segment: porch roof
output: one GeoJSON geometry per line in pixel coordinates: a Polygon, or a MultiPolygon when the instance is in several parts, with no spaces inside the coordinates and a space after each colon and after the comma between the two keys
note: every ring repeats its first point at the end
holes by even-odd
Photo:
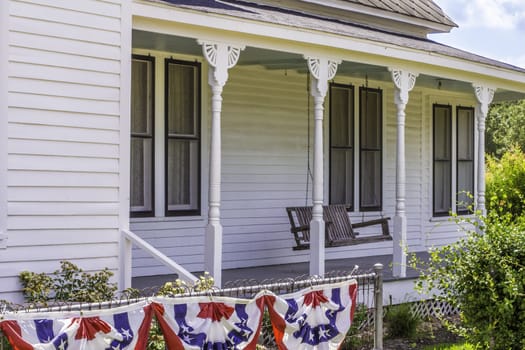
{"type": "MultiPolygon", "coordinates": [[[[349,37],[416,50],[431,54],[437,54],[521,73],[525,73],[525,68],[519,67],[475,54],[439,43],[427,38],[405,35],[381,29],[371,27],[345,20],[330,18],[272,6],[239,1],[195,0],[148,0],[159,3],[167,3],[171,6],[187,9],[193,11],[208,13],[292,27],[297,29],[317,31],[349,37]]],[[[346,0],[348,1],[363,2],[356,0],[346,0]]]]}

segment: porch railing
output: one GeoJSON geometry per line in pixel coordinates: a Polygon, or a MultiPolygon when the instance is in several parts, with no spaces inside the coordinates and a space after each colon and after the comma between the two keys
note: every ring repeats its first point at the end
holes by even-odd
{"type": "Polygon", "coordinates": [[[121,230],[121,237],[120,248],[121,252],[120,257],[120,277],[119,286],[121,290],[131,287],[132,269],[132,249],[134,245],[149,253],[151,256],[174,272],[183,281],[192,283],[198,280],[197,277],[165,255],[157,249],[134,233],[128,230],[121,230]]]}

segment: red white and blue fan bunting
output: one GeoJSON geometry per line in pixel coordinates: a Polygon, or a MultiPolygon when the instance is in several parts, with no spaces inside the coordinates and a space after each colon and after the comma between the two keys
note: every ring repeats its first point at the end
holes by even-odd
{"type": "Polygon", "coordinates": [[[88,311],[81,314],[72,312],[66,313],[60,312],[38,313],[21,313],[6,315],[5,319],[0,322],[0,329],[7,337],[14,350],[30,350],[34,349],[45,350],[128,350],[145,350],[152,317],[151,307],[146,301],[128,306],[106,310],[88,311]]]}
{"type": "Polygon", "coordinates": [[[152,306],[166,341],[167,349],[172,350],[195,349],[219,350],[226,349],[234,350],[246,349],[250,350],[255,349],[260,331],[264,306],[263,296],[258,296],[250,300],[221,297],[194,297],[175,299],[156,298],[152,306]]]}
{"type": "Polygon", "coordinates": [[[334,284],[317,286],[294,293],[278,296],[267,295],[265,298],[273,328],[276,341],[280,350],[338,349],[351,325],[355,309],[357,290],[357,284],[355,280],[334,284]]]}

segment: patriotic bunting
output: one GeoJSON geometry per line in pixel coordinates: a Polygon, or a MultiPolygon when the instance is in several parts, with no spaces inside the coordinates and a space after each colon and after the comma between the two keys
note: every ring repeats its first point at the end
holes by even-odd
{"type": "Polygon", "coordinates": [[[351,325],[356,305],[357,282],[353,280],[335,284],[315,286],[294,293],[278,296],[265,290],[250,300],[245,299],[207,296],[201,297],[157,298],[114,309],[79,312],[11,313],[0,315],[0,328],[15,350],[146,350],[153,313],[157,320],[169,350],[255,350],[261,328],[264,309],[268,309],[276,342],[280,350],[334,350],[338,349],[351,325]]]}
{"type": "Polygon", "coordinates": [[[276,342],[280,350],[311,349],[338,349],[351,325],[355,309],[357,290],[357,283],[355,279],[337,284],[314,287],[290,294],[278,296],[266,296],[265,301],[268,308],[276,342]]]}
{"type": "Polygon", "coordinates": [[[156,299],[152,306],[166,341],[168,350],[198,349],[223,350],[230,349],[255,349],[260,331],[262,320],[264,304],[263,298],[259,296],[252,300],[238,299],[222,297],[215,297],[211,300],[207,297],[194,297],[175,299],[156,299]]]}
{"type": "Polygon", "coordinates": [[[152,317],[151,306],[144,302],[129,306],[107,310],[101,310],[85,312],[81,314],[56,312],[42,313],[21,313],[9,315],[7,319],[0,322],[0,329],[7,337],[14,350],[30,350],[34,349],[51,350],[101,350],[105,349],[112,350],[142,350],[146,348],[148,335],[152,317]]]}

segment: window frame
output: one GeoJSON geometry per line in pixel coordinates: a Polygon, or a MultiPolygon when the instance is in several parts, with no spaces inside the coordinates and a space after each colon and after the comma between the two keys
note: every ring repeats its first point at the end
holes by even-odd
{"type": "Polygon", "coordinates": [[[344,203],[347,207],[347,211],[354,211],[355,197],[356,197],[355,188],[356,177],[355,175],[356,167],[355,169],[356,159],[355,153],[356,149],[355,144],[356,144],[355,131],[355,89],[354,85],[337,83],[332,82],[329,87],[330,91],[329,98],[329,178],[328,176],[329,184],[329,203],[332,204],[332,183],[332,151],[335,149],[351,150],[352,158],[352,172],[351,176],[352,196],[350,203],[344,203]],[[351,97],[352,107],[348,116],[352,120],[348,121],[351,125],[352,141],[352,146],[333,146],[332,140],[333,140],[332,126],[333,98],[332,89],[334,88],[348,89],[351,97]]]}
{"type": "Polygon", "coordinates": [[[384,120],[383,109],[383,90],[379,88],[373,88],[362,86],[359,89],[359,108],[358,106],[359,130],[359,182],[358,186],[359,190],[359,211],[364,212],[383,211],[383,154],[384,145],[383,138],[384,128],[383,124],[384,120]],[[379,137],[380,147],[377,149],[364,149],[362,146],[363,135],[362,134],[362,106],[363,108],[362,93],[365,90],[369,92],[374,92],[378,93],[379,97],[378,107],[379,119],[378,127],[380,128],[379,133],[379,137]],[[379,152],[380,161],[379,164],[379,200],[380,204],[377,206],[362,206],[362,199],[363,195],[361,191],[362,183],[364,177],[362,173],[363,167],[362,165],[363,159],[362,155],[363,151],[370,151],[370,150],[379,152]]]}
{"type": "Polygon", "coordinates": [[[202,88],[201,84],[202,68],[201,62],[197,61],[189,61],[171,58],[165,58],[164,67],[164,73],[165,77],[164,82],[164,172],[165,179],[164,184],[164,214],[166,217],[181,216],[197,216],[201,215],[202,205],[201,201],[202,185],[201,163],[202,137],[201,127],[202,121],[202,88]],[[196,165],[197,180],[196,189],[197,193],[195,194],[196,202],[196,208],[170,210],[168,198],[168,183],[169,179],[168,172],[168,160],[169,154],[168,150],[169,140],[195,140],[198,144],[196,154],[197,154],[196,165]],[[170,136],[169,129],[169,68],[170,64],[175,64],[194,67],[196,69],[195,86],[195,108],[196,106],[195,136],[170,136]]]}
{"type": "Polygon", "coordinates": [[[452,126],[453,124],[452,105],[440,104],[436,103],[432,105],[432,174],[432,213],[433,217],[438,217],[449,216],[451,211],[453,210],[452,195],[453,183],[452,185],[453,171],[452,166],[454,162],[452,158],[453,154],[453,150],[452,147],[454,142],[452,138],[453,134],[452,126]],[[436,135],[436,108],[444,108],[448,110],[448,121],[450,133],[449,137],[450,139],[450,153],[448,161],[450,164],[449,182],[450,184],[450,205],[449,209],[445,212],[437,212],[435,205],[436,183],[436,149],[435,145],[436,135]]]}
{"type": "MultiPolygon", "coordinates": [[[[156,107],[155,98],[156,72],[155,68],[156,62],[156,58],[150,55],[132,54],[131,61],[135,60],[146,61],[151,65],[151,69],[149,73],[151,78],[151,104],[150,108],[151,122],[151,136],[139,135],[133,135],[131,128],[131,110],[130,113],[130,148],[133,138],[151,139],[151,190],[151,210],[141,210],[133,211],[131,205],[131,198],[129,209],[130,217],[153,217],[155,214],[155,141],[156,137],[155,132],[155,111],[156,107]]],[[[130,199],[131,197],[131,155],[130,153],[130,199]]]]}
{"type": "MultiPolygon", "coordinates": [[[[471,195],[474,196],[475,186],[475,161],[476,157],[475,150],[475,124],[476,120],[474,107],[467,107],[458,105],[456,108],[456,175],[456,211],[457,215],[467,215],[472,214],[472,211],[467,209],[462,210],[458,210],[458,207],[460,192],[458,188],[459,180],[459,165],[460,161],[459,156],[459,144],[458,142],[460,130],[459,129],[459,115],[460,110],[466,110],[472,112],[472,127],[470,131],[471,135],[471,139],[472,159],[468,160],[461,160],[472,162],[471,181],[472,179],[472,191],[471,195]]],[[[472,205],[475,203],[471,203],[472,205]]]]}

